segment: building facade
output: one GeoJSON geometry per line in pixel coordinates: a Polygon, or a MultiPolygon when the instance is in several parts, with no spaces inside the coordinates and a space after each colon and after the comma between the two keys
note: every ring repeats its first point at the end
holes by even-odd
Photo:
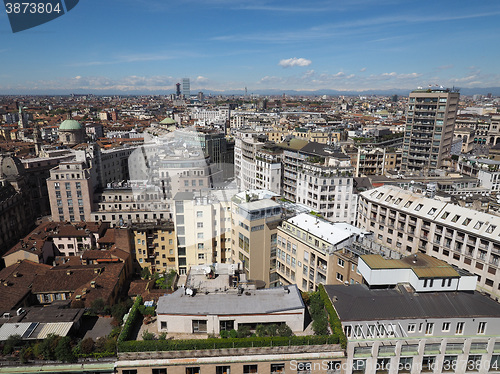
{"type": "Polygon", "coordinates": [[[332,223],[311,214],[302,213],[283,222],[278,228],[276,262],[277,273],[282,284],[296,284],[302,292],[315,291],[319,284],[358,283],[362,280],[357,272],[357,261],[342,250],[349,246],[355,241],[364,236],[364,232],[351,225],[344,223],[332,223]]]}
{"type": "Polygon", "coordinates": [[[389,246],[406,255],[421,252],[445,261],[457,267],[476,275],[478,279],[477,288],[494,298],[499,298],[500,273],[499,269],[500,253],[500,217],[459,206],[446,201],[428,197],[395,187],[383,186],[378,188],[362,192],[359,197],[358,226],[374,233],[374,240],[382,244],[389,246]]]}
{"type": "Polygon", "coordinates": [[[441,88],[434,88],[427,90],[418,89],[411,92],[409,98],[405,133],[403,146],[402,169],[408,171],[422,171],[440,168],[443,164],[443,159],[449,156],[453,139],[453,134],[458,107],[459,92],[441,88]]]}

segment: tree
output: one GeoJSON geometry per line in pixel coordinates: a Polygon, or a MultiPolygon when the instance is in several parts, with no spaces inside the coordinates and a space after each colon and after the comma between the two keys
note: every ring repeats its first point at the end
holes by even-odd
{"type": "Polygon", "coordinates": [[[248,337],[251,335],[251,331],[249,326],[244,325],[240,325],[237,332],[238,338],[243,338],[248,337]]]}
{"type": "Polygon", "coordinates": [[[116,304],[111,307],[111,314],[117,322],[118,321],[121,325],[121,323],[123,320],[124,315],[127,313],[128,309],[125,303],[118,303],[120,304],[116,304]]]}
{"type": "Polygon", "coordinates": [[[3,353],[6,354],[10,354],[14,351],[15,347],[19,346],[21,344],[22,340],[21,336],[17,334],[13,335],[10,335],[7,339],[4,346],[3,353]]]}
{"type": "Polygon", "coordinates": [[[102,298],[98,298],[92,302],[90,310],[92,314],[96,315],[99,314],[103,314],[105,311],[106,306],[104,301],[102,298]]]}
{"type": "Polygon", "coordinates": [[[57,360],[65,362],[76,362],[77,360],[74,354],[73,353],[71,344],[71,340],[72,339],[67,336],[60,339],[59,340],[55,349],[55,356],[57,360]]]}
{"type": "Polygon", "coordinates": [[[294,335],[290,327],[285,323],[282,324],[277,327],[277,335],[283,337],[290,337],[294,335]]]}
{"type": "Polygon", "coordinates": [[[86,354],[90,354],[93,352],[95,345],[95,344],[92,338],[89,337],[89,338],[84,339],[80,344],[80,349],[81,353],[86,354]]]}
{"type": "Polygon", "coordinates": [[[155,334],[145,330],[144,332],[143,330],[142,339],[145,340],[155,340],[155,334]]]}
{"type": "Polygon", "coordinates": [[[61,337],[53,334],[49,334],[41,343],[39,348],[39,352],[43,359],[48,360],[52,360],[56,358],[55,355],[55,351],[59,341],[61,337]]]}
{"type": "Polygon", "coordinates": [[[148,267],[144,267],[141,271],[141,278],[146,279],[146,280],[151,278],[151,273],[149,268],[148,267]]]}

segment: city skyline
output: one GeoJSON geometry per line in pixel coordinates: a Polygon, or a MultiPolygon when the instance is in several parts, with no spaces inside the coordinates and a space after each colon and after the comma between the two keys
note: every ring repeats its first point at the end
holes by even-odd
{"type": "Polygon", "coordinates": [[[350,91],[404,89],[410,90],[419,86],[438,85],[466,88],[500,87],[500,74],[496,68],[498,53],[494,46],[499,30],[500,3],[490,1],[458,4],[450,1],[431,2],[383,1],[375,3],[366,0],[334,2],[316,1],[311,2],[253,1],[231,2],[224,0],[193,0],[171,3],[156,1],[103,1],[87,0],[63,17],[24,32],[12,34],[5,12],[0,28],[3,43],[0,51],[3,67],[0,77],[0,94],[24,94],[87,92],[96,93],[175,93],[175,85],[185,77],[190,77],[192,94],[199,91],[225,92],[232,91],[264,92],[270,90],[320,91],[325,90],[350,91]]]}

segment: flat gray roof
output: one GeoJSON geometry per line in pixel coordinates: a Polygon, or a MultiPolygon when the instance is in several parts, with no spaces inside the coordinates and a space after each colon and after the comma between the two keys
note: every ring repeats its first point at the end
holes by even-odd
{"type": "Polygon", "coordinates": [[[476,292],[466,292],[462,291],[452,292],[427,292],[423,293],[407,292],[404,287],[399,286],[395,289],[370,289],[365,285],[326,285],[325,289],[335,308],[341,321],[361,321],[432,318],[487,317],[500,318],[500,304],[486,296],[476,292]]]}
{"type": "Polygon", "coordinates": [[[186,296],[183,288],[180,288],[172,294],[166,295],[159,298],[156,314],[177,315],[239,315],[266,314],[291,310],[304,309],[305,307],[300,293],[296,285],[291,285],[287,287],[288,291],[284,287],[255,290],[244,290],[241,296],[236,293],[220,293],[198,294],[194,296],[186,296]]]}

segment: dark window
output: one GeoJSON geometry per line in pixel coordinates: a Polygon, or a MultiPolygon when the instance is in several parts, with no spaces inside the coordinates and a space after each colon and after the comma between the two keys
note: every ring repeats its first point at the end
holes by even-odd
{"type": "Polygon", "coordinates": [[[216,374],[230,374],[230,366],[216,366],[216,374]]]}
{"type": "Polygon", "coordinates": [[[271,364],[271,374],[284,373],[285,371],[285,364],[283,363],[278,363],[276,364],[271,364]]]}
{"type": "Polygon", "coordinates": [[[258,372],[258,365],[253,364],[251,365],[244,365],[243,368],[243,374],[259,373],[258,372]]]}
{"type": "Polygon", "coordinates": [[[234,329],[234,320],[223,320],[221,321],[220,322],[220,328],[221,332],[223,330],[229,331],[233,329],[234,329]]]}
{"type": "Polygon", "coordinates": [[[157,369],[152,369],[152,374],[167,374],[167,369],[165,368],[155,368],[157,369]]]}
{"type": "Polygon", "coordinates": [[[201,373],[200,368],[201,367],[187,367],[186,370],[186,374],[199,374],[201,373]]]}

